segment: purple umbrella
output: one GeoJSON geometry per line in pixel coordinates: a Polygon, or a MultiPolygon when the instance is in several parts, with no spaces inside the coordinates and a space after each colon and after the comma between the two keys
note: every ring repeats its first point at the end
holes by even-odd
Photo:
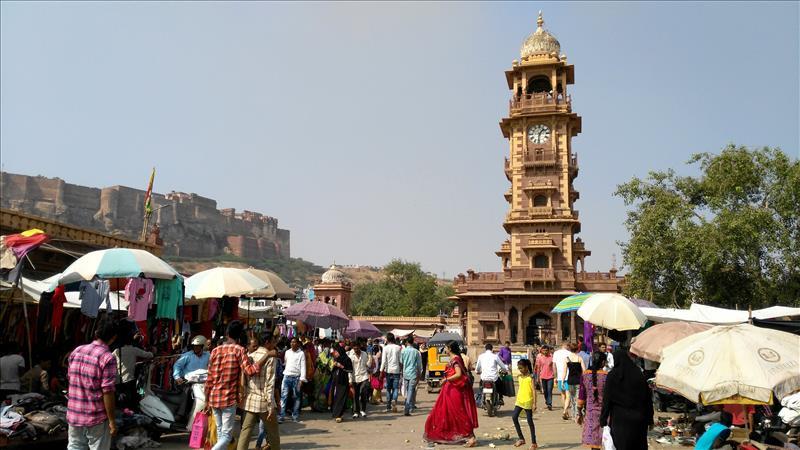
{"type": "Polygon", "coordinates": [[[633,299],[633,298],[629,300],[635,305],[640,308],[644,307],[651,308],[660,308],[660,307],[653,303],[649,301],[642,299],[633,299]]]}
{"type": "Polygon", "coordinates": [[[372,324],[370,322],[361,320],[350,320],[348,325],[344,333],[345,337],[356,338],[362,337],[367,338],[373,338],[382,336],[383,333],[372,324]]]}
{"type": "Polygon", "coordinates": [[[339,308],[323,302],[314,301],[302,302],[291,306],[284,311],[284,316],[289,319],[303,322],[313,328],[323,328],[342,329],[348,326],[349,319],[339,308]]]}

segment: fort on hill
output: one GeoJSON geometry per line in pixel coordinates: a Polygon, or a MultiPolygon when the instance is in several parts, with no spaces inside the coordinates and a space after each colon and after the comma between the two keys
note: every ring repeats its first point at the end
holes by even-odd
{"type": "MultiPolygon", "coordinates": [[[[194,194],[173,191],[165,195],[153,193],[151,225],[157,225],[165,256],[173,256],[206,258],[229,254],[248,259],[276,258],[290,259],[290,231],[278,228],[278,219],[247,210],[237,213],[233,208],[219,209],[215,200],[194,194]]],[[[19,211],[72,225],[138,240],[143,228],[145,191],[123,186],[93,188],[68,183],[61,179],[0,172],[0,207],[19,211]]]]}

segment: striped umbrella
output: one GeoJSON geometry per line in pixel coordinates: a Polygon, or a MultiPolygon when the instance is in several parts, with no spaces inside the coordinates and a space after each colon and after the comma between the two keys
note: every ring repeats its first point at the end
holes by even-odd
{"type": "Polygon", "coordinates": [[[575,294],[565,298],[561,301],[552,309],[551,313],[562,313],[576,311],[581,307],[585,300],[595,294],[590,292],[588,293],[580,292],[582,293],[575,294]]]}
{"type": "Polygon", "coordinates": [[[79,258],[64,270],[58,279],[58,284],[62,285],[83,280],[90,280],[94,278],[107,279],[141,277],[160,279],[172,279],[179,275],[177,271],[164,261],[156,256],[144,250],[124,248],[115,248],[90,252],[79,258]]]}

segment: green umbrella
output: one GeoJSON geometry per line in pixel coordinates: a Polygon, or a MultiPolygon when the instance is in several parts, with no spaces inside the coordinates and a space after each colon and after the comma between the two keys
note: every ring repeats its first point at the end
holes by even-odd
{"type": "Polygon", "coordinates": [[[575,294],[565,298],[561,301],[552,309],[551,313],[562,313],[576,311],[581,307],[585,300],[595,294],[593,293],[588,293],[580,292],[582,293],[575,294]]]}

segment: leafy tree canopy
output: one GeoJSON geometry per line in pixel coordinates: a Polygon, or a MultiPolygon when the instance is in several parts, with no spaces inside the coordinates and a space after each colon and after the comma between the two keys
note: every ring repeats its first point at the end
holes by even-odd
{"type": "Polygon", "coordinates": [[[449,314],[454,306],[446,298],[453,295],[454,291],[452,287],[438,284],[436,277],[422,271],[420,263],[405,262],[399,259],[394,259],[382,269],[386,278],[379,281],[363,283],[356,286],[353,295],[353,315],[403,316],[435,316],[441,313],[449,314]]]}
{"type": "Polygon", "coordinates": [[[651,173],[644,179],[637,178],[618,186],[616,193],[630,207],[625,224],[630,234],[630,241],[622,243],[624,262],[628,269],[627,290],[630,295],[650,299],[659,305],[684,307],[693,302],[730,307],[755,308],[777,304],[791,305],[800,303],[800,164],[778,149],[764,148],[756,150],[730,145],[718,154],[702,153],[694,155],[687,163],[699,166],[698,176],[679,176],[672,170],[651,173]]]}

